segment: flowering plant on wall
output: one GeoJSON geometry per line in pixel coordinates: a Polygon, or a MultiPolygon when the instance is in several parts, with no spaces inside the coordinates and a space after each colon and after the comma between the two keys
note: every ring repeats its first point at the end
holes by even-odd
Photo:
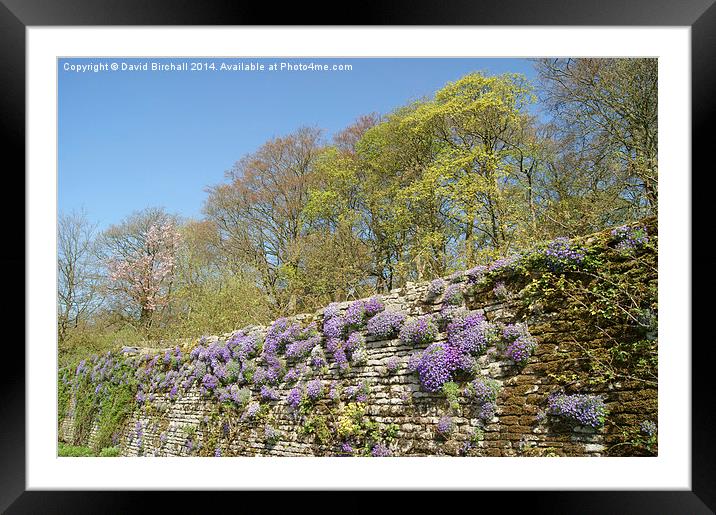
{"type": "Polygon", "coordinates": [[[557,272],[561,272],[578,269],[584,261],[586,257],[586,250],[582,247],[572,242],[567,237],[559,237],[548,244],[545,250],[544,254],[547,266],[551,270],[557,272]]]}
{"type": "Polygon", "coordinates": [[[422,317],[408,319],[402,327],[399,333],[399,339],[406,344],[416,345],[427,344],[435,340],[438,334],[438,329],[431,316],[427,315],[422,317]]]}
{"type": "Polygon", "coordinates": [[[503,350],[503,355],[519,365],[524,365],[535,350],[537,345],[536,341],[529,332],[526,324],[519,323],[506,325],[503,329],[501,346],[503,350]]]}
{"type": "Polygon", "coordinates": [[[616,242],[616,249],[626,254],[631,254],[645,247],[649,241],[647,229],[643,226],[639,225],[640,226],[621,226],[614,229],[610,233],[612,237],[616,242]]]}
{"type": "Polygon", "coordinates": [[[548,413],[552,415],[560,416],[584,426],[589,426],[594,428],[598,428],[604,425],[607,412],[603,399],[600,396],[588,394],[577,394],[569,395],[562,393],[554,393],[548,397],[548,413]]]}
{"type": "Polygon", "coordinates": [[[367,333],[368,335],[384,339],[388,339],[397,336],[406,318],[406,317],[403,313],[391,311],[383,311],[370,319],[367,324],[367,333]]]}

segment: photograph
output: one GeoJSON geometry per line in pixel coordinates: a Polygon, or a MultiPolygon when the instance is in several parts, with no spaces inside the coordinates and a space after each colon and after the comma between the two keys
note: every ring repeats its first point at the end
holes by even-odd
{"type": "Polygon", "coordinates": [[[659,253],[659,58],[654,56],[596,57],[122,57],[57,57],[56,423],[57,457],[202,457],[489,458],[659,458],[659,253]]]}

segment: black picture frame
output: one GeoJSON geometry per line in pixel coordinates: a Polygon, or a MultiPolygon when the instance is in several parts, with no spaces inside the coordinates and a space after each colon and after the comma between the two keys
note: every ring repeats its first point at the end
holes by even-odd
{"type": "MultiPolygon", "coordinates": [[[[647,26],[691,26],[692,120],[692,154],[694,171],[710,150],[709,130],[716,103],[716,0],[606,0],[579,3],[567,0],[481,2],[464,0],[447,3],[403,0],[395,2],[363,2],[334,25],[352,25],[647,26]]],[[[190,0],[177,1],[165,0],[0,0],[0,126],[3,132],[4,157],[12,156],[17,168],[6,167],[6,177],[13,176],[24,193],[25,158],[25,29],[32,26],[179,25],[315,25],[319,14],[325,7],[312,8],[302,3],[284,4],[278,9],[275,4],[190,0]]],[[[492,500],[514,509],[522,505],[533,513],[713,513],[716,508],[716,455],[712,430],[715,418],[710,369],[715,359],[712,340],[694,340],[692,347],[692,491],[577,491],[479,492],[481,506],[492,500]]],[[[17,338],[7,338],[3,360],[7,365],[0,376],[2,401],[0,408],[0,509],[10,513],[129,513],[143,510],[148,497],[161,497],[163,513],[176,506],[178,512],[193,511],[194,503],[205,508],[234,493],[203,492],[190,496],[180,492],[160,493],[127,492],[25,491],[25,353],[17,338]],[[210,494],[212,504],[205,504],[210,494]]],[[[13,242],[0,257],[8,276],[5,284],[9,291],[24,291],[24,275],[28,273],[24,254],[25,228],[16,215],[24,210],[24,195],[14,194],[3,203],[7,241],[13,242]]],[[[26,305],[15,292],[5,305],[6,325],[18,327],[26,305]]],[[[706,319],[705,309],[711,305],[693,303],[692,320],[706,319]]],[[[345,494],[340,503],[347,506],[358,499],[357,492],[345,494]]],[[[691,342],[669,342],[688,348],[691,342]]],[[[695,177],[684,171],[685,180],[695,177]]]]}

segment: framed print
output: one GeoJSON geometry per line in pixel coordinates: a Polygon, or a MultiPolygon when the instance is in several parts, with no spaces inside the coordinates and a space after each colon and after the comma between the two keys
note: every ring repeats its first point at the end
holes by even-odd
{"type": "MultiPolygon", "coordinates": [[[[6,139],[26,169],[26,351],[6,377],[2,506],[10,512],[129,512],[145,490],[464,490],[496,498],[505,489],[537,512],[710,512],[716,504],[709,419],[712,405],[706,370],[712,350],[691,337],[691,157],[704,152],[714,79],[711,74],[716,10],[708,1],[678,6],[543,6],[531,16],[517,0],[496,10],[464,5],[413,5],[405,16],[385,7],[365,8],[348,25],[317,26],[303,13],[286,26],[291,10],[269,18],[196,3],[172,8],[160,2],[130,9],[106,2],[4,2],[0,8],[4,57],[2,85],[6,139]]],[[[6,264],[22,267],[15,251],[6,264]]]]}

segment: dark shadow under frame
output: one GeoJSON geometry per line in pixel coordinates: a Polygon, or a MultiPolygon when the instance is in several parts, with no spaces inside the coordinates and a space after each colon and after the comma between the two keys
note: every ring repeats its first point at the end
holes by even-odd
{"type": "MultiPolygon", "coordinates": [[[[479,4],[473,0],[454,1],[447,5],[438,2],[401,0],[396,2],[362,2],[349,17],[330,25],[372,25],[633,26],[689,26],[692,30],[692,168],[699,171],[696,177],[702,181],[713,166],[706,159],[712,145],[709,131],[716,101],[716,7],[713,0],[633,0],[627,4],[622,0],[577,3],[569,0],[508,0],[479,4]]],[[[15,167],[6,166],[5,181],[12,178],[23,192],[25,160],[25,29],[29,26],[142,25],[315,25],[320,8],[313,11],[303,3],[285,4],[278,10],[271,4],[189,0],[180,2],[168,0],[0,0],[0,126],[3,130],[4,157],[12,156],[15,167]]],[[[716,420],[709,369],[714,360],[714,345],[708,339],[693,339],[692,352],[692,491],[593,491],[473,492],[485,507],[484,499],[501,500],[511,507],[523,506],[533,513],[713,513],[716,506],[716,455],[712,432],[716,420]]],[[[11,331],[6,337],[3,372],[0,376],[0,459],[0,508],[8,513],[124,513],[140,511],[149,499],[164,503],[164,512],[175,506],[178,512],[194,511],[194,505],[206,509],[220,499],[230,501],[245,493],[194,492],[191,496],[184,493],[41,491],[25,491],[25,352],[11,331]],[[210,495],[212,504],[205,504],[210,495]]],[[[11,243],[0,257],[5,270],[10,271],[5,282],[6,292],[24,291],[24,277],[12,270],[26,270],[25,227],[19,223],[17,213],[25,212],[24,195],[8,194],[2,206],[6,222],[6,237],[11,243]]],[[[5,294],[6,328],[22,317],[19,294],[5,294]]],[[[695,320],[704,319],[710,303],[694,304],[695,320]]],[[[342,493],[341,505],[360,500],[357,492],[342,493]]],[[[691,342],[670,342],[687,348],[691,342]]],[[[700,181],[698,191],[707,190],[700,181]]],[[[297,502],[293,491],[290,502],[297,502]]]]}

